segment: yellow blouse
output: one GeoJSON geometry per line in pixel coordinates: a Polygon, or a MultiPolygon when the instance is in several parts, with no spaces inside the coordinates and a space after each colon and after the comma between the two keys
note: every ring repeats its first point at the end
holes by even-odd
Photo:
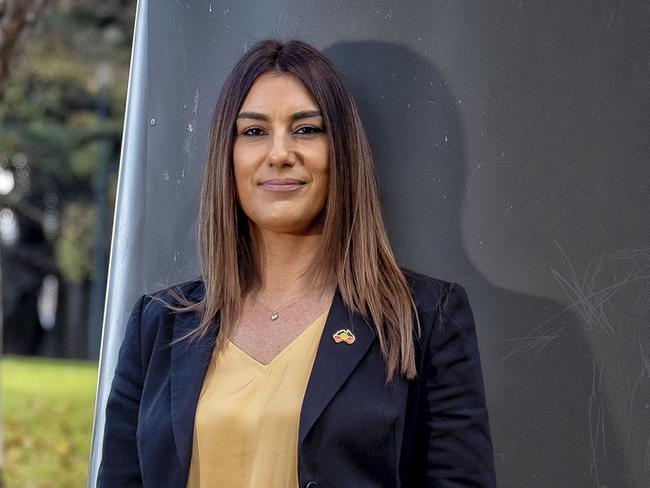
{"type": "Polygon", "coordinates": [[[304,395],[328,312],[318,318],[266,365],[255,360],[229,340],[223,353],[217,358],[213,357],[208,367],[196,409],[193,442],[193,448],[187,488],[233,488],[259,486],[285,488],[298,486],[297,471],[297,443],[300,412],[304,395]]]}

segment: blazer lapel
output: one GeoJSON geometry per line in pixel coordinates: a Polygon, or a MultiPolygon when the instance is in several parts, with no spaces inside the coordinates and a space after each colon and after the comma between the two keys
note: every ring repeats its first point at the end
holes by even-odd
{"type": "Polygon", "coordinates": [[[351,314],[348,310],[337,287],[319,344],[301,408],[298,442],[300,446],[316,421],[333,397],[352,373],[356,366],[368,350],[375,338],[376,334],[371,324],[366,323],[364,319],[358,314],[351,314]],[[336,343],[333,339],[333,335],[341,329],[348,329],[356,336],[354,341],[351,345],[344,342],[336,343]]]}
{"type": "MultiPolygon", "coordinates": [[[[325,324],[306,390],[300,415],[299,428],[299,445],[303,442],[313,425],[369,349],[376,336],[372,323],[366,323],[360,315],[350,313],[344,303],[338,287],[337,288],[325,324]],[[351,345],[344,342],[336,343],[332,336],[341,329],[348,329],[355,335],[355,340],[351,345]]],[[[182,341],[171,346],[170,384],[171,390],[171,413],[174,437],[179,458],[182,466],[187,469],[191,461],[193,431],[195,411],[207,368],[211,358],[214,341],[219,329],[218,317],[212,328],[197,342],[182,341]]],[[[198,314],[176,314],[173,335],[174,340],[198,326],[198,314]]]]}
{"type": "MultiPolygon", "coordinates": [[[[191,460],[194,420],[196,407],[207,369],[210,361],[219,324],[218,317],[211,328],[202,338],[195,342],[185,340],[171,346],[170,382],[171,394],[171,415],[172,425],[176,447],[181,464],[185,468],[189,467],[191,460]]],[[[199,318],[197,313],[176,314],[174,326],[173,339],[180,337],[198,326],[199,318]]]]}

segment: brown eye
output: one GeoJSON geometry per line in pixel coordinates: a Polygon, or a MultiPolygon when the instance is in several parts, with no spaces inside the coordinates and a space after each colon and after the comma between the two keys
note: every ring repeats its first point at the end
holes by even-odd
{"type": "Polygon", "coordinates": [[[308,135],[323,132],[323,130],[318,127],[310,126],[303,126],[297,130],[297,132],[304,135],[308,135]],[[304,132],[299,132],[301,131],[306,131],[304,132]]]}
{"type": "Polygon", "coordinates": [[[258,133],[262,131],[262,129],[261,128],[253,127],[255,128],[250,128],[243,131],[241,135],[248,136],[257,136],[262,134],[258,133]]]}

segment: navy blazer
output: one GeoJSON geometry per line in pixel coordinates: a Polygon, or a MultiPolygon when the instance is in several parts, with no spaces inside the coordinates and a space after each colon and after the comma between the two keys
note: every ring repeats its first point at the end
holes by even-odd
{"type": "MultiPolygon", "coordinates": [[[[421,338],[415,340],[418,377],[410,381],[399,375],[391,384],[385,385],[386,368],[372,321],[348,312],[337,287],[308,382],[299,418],[298,469],[299,486],[311,488],[421,487],[460,488],[496,486],[493,455],[474,318],[463,286],[402,269],[411,288],[422,328],[421,338]],[[331,336],[340,329],[350,329],[357,338],[353,344],[336,343],[331,336]]],[[[102,458],[96,486],[115,488],[141,487],[162,488],[185,488],[191,459],[195,410],[219,324],[218,318],[209,333],[196,343],[180,342],[170,347],[169,342],[199,325],[197,313],[173,314],[149,295],[139,297],[129,318],[107,404],[102,458]]],[[[197,300],[204,292],[204,283],[199,279],[177,285],[185,295],[197,300]]],[[[153,294],[170,302],[171,296],[163,289],[153,294]]],[[[278,456],[291,455],[278,451],[278,456]]]]}

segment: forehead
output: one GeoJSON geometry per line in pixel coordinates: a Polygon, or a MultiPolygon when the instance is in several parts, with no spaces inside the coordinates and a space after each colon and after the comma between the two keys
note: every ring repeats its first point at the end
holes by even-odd
{"type": "Polygon", "coordinates": [[[318,109],[318,105],[300,79],[291,73],[283,72],[268,72],[259,76],[251,87],[242,105],[241,110],[252,110],[263,111],[272,109],[276,110],[279,109],[288,111],[299,108],[303,109],[307,108],[318,109]]]}

